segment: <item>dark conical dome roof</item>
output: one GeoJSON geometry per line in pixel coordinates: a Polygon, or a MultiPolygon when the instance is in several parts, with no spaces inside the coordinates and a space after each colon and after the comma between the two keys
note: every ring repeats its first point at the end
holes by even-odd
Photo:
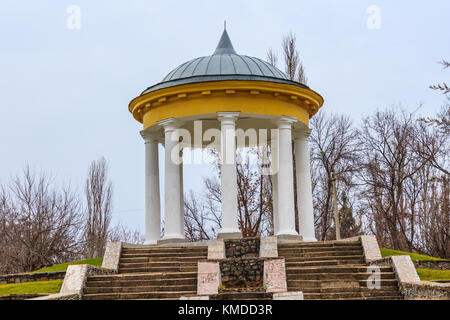
{"type": "Polygon", "coordinates": [[[214,55],[221,54],[237,54],[233,46],[226,30],[225,29],[214,53],[214,55]]]}
{"type": "Polygon", "coordinates": [[[224,30],[216,49],[212,55],[194,59],[184,63],[173,70],[159,83],[145,90],[142,95],[159,89],[191,83],[232,80],[256,80],[292,84],[307,88],[304,84],[289,80],[288,76],[274,66],[258,58],[251,57],[237,54],[226,30],[224,30]]]}

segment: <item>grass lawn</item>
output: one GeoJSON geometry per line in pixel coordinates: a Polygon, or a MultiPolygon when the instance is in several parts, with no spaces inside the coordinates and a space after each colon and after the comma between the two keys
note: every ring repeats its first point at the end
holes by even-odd
{"type": "Polygon", "coordinates": [[[87,264],[95,266],[101,266],[102,264],[103,258],[93,258],[95,259],[90,259],[75,261],[67,263],[62,264],[54,265],[50,267],[34,271],[34,273],[37,272],[49,272],[62,271],[66,271],[69,265],[74,265],[87,264]]]}
{"type": "Polygon", "coordinates": [[[446,280],[450,280],[450,270],[443,270],[423,269],[417,269],[417,272],[419,276],[422,281],[429,281],[446,280]]]}
{"type": "Polygon", "coordinates": [[[61,287],[64,280],[55,280],[53,281],[32,282],[13,284],[0,285],[0,295],[23,294],[48,294],[59,293],[61,287]]]}
{"type": "Polygon", "coordinates": [[[442,259],[420,254],[413,253],[395,250],[382,248],[380,250],[383,257],[386,257],[398,255],[408,255],[410,256],[412,260],[426,260],[431,261],[429,260],[440,261],[445,261],[445,259],[442,259]]]}

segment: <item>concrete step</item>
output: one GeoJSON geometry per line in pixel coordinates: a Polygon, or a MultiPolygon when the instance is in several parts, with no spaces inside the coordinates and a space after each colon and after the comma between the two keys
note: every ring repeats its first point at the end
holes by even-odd
{"type": "MultiPolygon", "coordinates": [[[[332,266],[310,267],[286,267],[286,274],[297,274],[324,273],[367,273],[369,266],[363,265],[343,265],[341,266],[332,266]]],[[[392,267],[388,266],[379,267],[381,273],[393,272],[392,267]]]]}
{"type": "Polygon", "coordinates": [[[158,273],[169,272],[173,273],[178,272],[197,272],[197,265],[193,265],[195,266],[183,266],[161,267],[138,267],[134,268],[134,267],[119,268],[119,273],[158,273]]]}
{"type": "Polygon", "coordinates": [[[199,260],[207,259],[207,256],[195,255],[197,256],[190,256],[186,257],[180,256],[158,257],[145,257],[125,258],[121,257],[120,259],[120,263],[137,263],[156,262],[160,262],[158,261],[167,262],[171,261],[178,262],[196,262],[199,260]]]}
{"type": "Polygon", "coordinates": [[[346,254],[337,255],[331,254],[333,255],[321,255],[323,254],[315,255],[309,255],[305,256],[301,254],[296,255],[298,254],[284,256],[286,261],[318,261],[342,259],[342,260],[353,259],[364,259],[364,256],[361,254],[357,254],[351,253],[353,254],[345,255],[346,254]]]}
{"type": "MultiPolygon", "coordinates": [[[[400,295],[394,295],[392,296],[373,296],[365,297],[364,300],[404,300],[402,296],[400,295]]],[[[347,298],[344,300],[361,300],[361,298],[347,298]]]]}
{"type": "Polygon", "coordinates": [[[172,279],[176,279],[197,278],[197,271],[193,272],[159,272],[153,273],[131,274],[105,275],[89,276],[88,279],[90,281],[120,281],[124,280],[128,281],[132,280],[143,281],[151,280],[172,279]]]}
{"type": "MultiPolygon", "coordinates": [[[[287,281],[289,286],[290,281],[301,280],[330,280],[337,281],[335,280],[355,281],[366,280],[372,275],[364,273],[302,273],[300,274],[287,274],[287,281]]],[[[395,279],[395,274],[391,272],[389,273],[379,273],[381,280],[395,279]]]]}
{"type": "Polygon", "coordinates": [[[154,252],[150,253],[142,252],[140,253],[122,253],[121,255],[121,259],[138,258],[163,258],[167,257],[182,258],[191,258],[201,256],[205,259],[207,258],[207,253],[204,254],[196,252],[191,253],[189,252],[154,252]]]}
{"type": "Polygon", "coordinates": [[[286,267],[292,268],[297,267],[317,267],[334,266],[353,265],[357,264],[361,264],[364,262],[360,259],[354,259],[352,260],[332,260],[320,261],[322,260],[315,261],[293,262],[286,262],[286,267]]]}
{"type": "Polygon", "coordinates": [[[378,292],[384,292],[383,293],[389,292],[395,295],[399,294],[399,291],[397,287],[380,287],[380,289],[370,289],[366,287],[355,288],[347,287],[340,287],[318,288],[303,288],[300,290],[295,287],[288,287],[288,291],[297,291],[295,290],[301,291],[304,293],[312,293],[317,294],[322,293],[322,294],[353,293],[370,293],[370,294],[378,292]]]}
{"type": "Polygon", "coordinates": [[[207,255],[208,249],[209,248],[205,247],[152,247],[154,248],[148,247],[143,247],[141,248],[123,248],[122,251],[123,254],[128,254],[155,253],[206,253],[207,255]]]}
{"type": "Polygon", "coordinates": [[[334,247],[357,246],[361,246],[361,243],[358,241],[321,241],[319,242],[312,242],[290,243],[283,243],[278,245],[279,248],[283,248],[298,247],[304,248],[325,247],[334,247]]]}
{"type": "Polygon", "coordinates": [[[346,246],[344,247],[316,247],[306,248],[298,247],[278,248],[278,252],[286,252],[290,253],[301,252],[307,253],[322,252],[330,252],[351,251],[359,251],[363,252],[363,248],[360,246],[346,246]]]}
{"type": "Polygon", "coordinates": [[[103,287],[91,287],[87,286],[84,290],[84,294],[90,294],[113,293],[131,293],[154,292],[174,292],[183,291],[181,292],[190,291],[196,291],[197,289],[196,284],[192,285],[187,285],[165,286],[135,286],[117,287],[113,286],[103,287]]]}
{"type": "Polygon", "coordinates": [[[225,293],[220,293],[217,295],[212,295],[210,296],[210,300],[272,300],[273,296],[273,294],[272,293],[262,292],[227,292],[225,293]]]}
{"type": "Polygon", "coordinates": [[[166,268],[175,267],[196,267],[197,265],[197,261],[186,261],[188,262],[181,261],[183,262],[177,261],[161,261],[155,262],[151,261],[153,262],[149,262],[127,263],[120,263],[119,266],[120,269],[127,268],[145,268],[164,267],[168,267],[166,268]]]}
{"type": "Polygon", "coordinates": [[[83,295],[83,300],[124,300],[157,299],[179,299],[181,296],[192,295],[196,293],[195,291],[179,291],[175,292],[165,291],[160,292],[151,292],[129,293],[111,293],[93,294],[89,294],[83,295]]]}
{"type": "Polygon", "coordinates": [[[307,249],[322,248],[337,249],[349,247],[362,248],[362,245],[359,243],[344,243],[336,244],[322,243],[318,242],[320,243],[308,244],[309,243],[304,244],[300,243],[278,244],[278,249],[307,249]]]}
{"type": "MultiPolygon", "coordinates": [[[[336,287],[345,288],[354,288],[367,287],[367,279],[350,281],[346,280],[300,280],[288,279],[288,286],[293,289],[289,291],[300,291],[304,288],[332,288],[336,287]]],[[[382,288],[389,288],[393,287],[396,288],[398,287],[398,283],[396,279],[383,279],[379,281],[382,288]]]]}
{"type": "Polygon", "coordinates": [[[364,299],[369,298],[374,299],[390,297],[401,299],[400,294],[395,294],[391,291],[382,291],[378,290],[375,292],[358,292],[336,293],[304,293],[304,300],[317,300],[319,299],[324,300],[347,299],[364,299]]]}
{"type": "Polygon", "coordinates": [[[359,248],[360,249],[355,249],[347,248],[340,250],[338,250],[306,251],[299,249],[278,250],[278,255],[288,257],[286,256],[292,257],[290,256],[305,257],[329,256],[336,256],[355,255],[359,255],[363,256],[363,250],[359,248]]]}
{"type": "Polygon", "coordinates": [[[196,285],[197,281],[197,276],[189,278],[173,278],[167,279],[145,280],[120,280],[98,281],[88,281],[86,286],[92,288],[97,287],[110,287],[108,286],[117,287],[122,287],[157,286],[177,286],[192,285],[196,285]]]}
{"type": "Polygon", "coordinates": [[[311,267],[318,266],[322,266],[338,264],[356,264],[363,265],[365,262],[364,258],[357,256],[344,256],[342,257],[329,257],[307,258],[285,258],[286,266],[294,267],[296,266],[300,267],[304,267],[311,266],[311,267]]]}

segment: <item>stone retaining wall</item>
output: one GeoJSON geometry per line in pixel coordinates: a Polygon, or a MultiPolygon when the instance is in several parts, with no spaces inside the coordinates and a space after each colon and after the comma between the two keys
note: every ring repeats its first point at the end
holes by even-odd
{"type": "Polygon", "coordinates": [[[432,282],[426,282],[422,281],[417,283],[403,283],[400,289],[402,294],[406,300],[450,300],[450,284],[443,284],[432,282]]]}
{"type": "Polygon", "coordinates": [[[64,270],[59,272],[52,272],[30,273],[15,274],[5,275],[0,275],[0,285],[7,284],[21,283],[30,282],[42,281],[63,280],[66,273],[64,270]]]}
{"type": "Polygon", "coordinates": [[[426,269],[445,270],[450,270],[450,261],[435,261],[421,260],[412,261],[417,269],[426,269]]]}
{"type": "Polygon", "coordinates": [[[240,258],[259,257],[260,245],[260,238],[244,238],[246,239],[232,240],[225,240],[225,254],[226,258],[240,258]]]}
{"type": "Polygon", "coordinates": [[[263,287],[264,265],[264,260],[255,258],[256,259],[234,259],[229,259],[220,261],[220,266],[222,281],[222,285],[227,288],[248,287],[263,287]]]}
{"type": "Polygon", "coordinates": [[[22,300],[30,299],[34,298],[46,296],[45,294],[13,294],[9,295],[6,295],[0,296],[0,301],[5,301],[22,300]]]}
{"type": "Polygon", "coordinates": [[[405,300],[450,300],[450,284],[444,284],[428,281],[421,281],[417,273],[413,262],[409,256],[392,256],[371,262],[372,265],[384,266],[389,265],[393,267],[396,274],[396,277],[399,282],[399,288],[401,293],[405,300]]]}
{"type": "Polygon", "coordinates": [[[74,300],[82,300],[82,298],[80,294],[63,294],[60,293],[56,294],[48,295],[31,299],[28,300],[31,300],[74,300]]]}

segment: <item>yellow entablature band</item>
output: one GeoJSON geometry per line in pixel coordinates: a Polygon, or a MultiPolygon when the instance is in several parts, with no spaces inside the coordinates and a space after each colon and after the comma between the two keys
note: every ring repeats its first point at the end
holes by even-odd
{"type": "Polygon", "coordinates": [[[317,93],[310,89],[287,84],[261,81],[252,81],[223,81],[194,83],[161,89],[138,97],[130,102],[129,109],[135,119],[144,124],[144,129],[154,125],[159,121],[169,118],[178,118],[206,114],[211,114],[223,111],[238,111],[243,113],[279,116],[291,116],[308,125],[309,120],[319,109],[323,104],[323,98],[317,93]]]}

